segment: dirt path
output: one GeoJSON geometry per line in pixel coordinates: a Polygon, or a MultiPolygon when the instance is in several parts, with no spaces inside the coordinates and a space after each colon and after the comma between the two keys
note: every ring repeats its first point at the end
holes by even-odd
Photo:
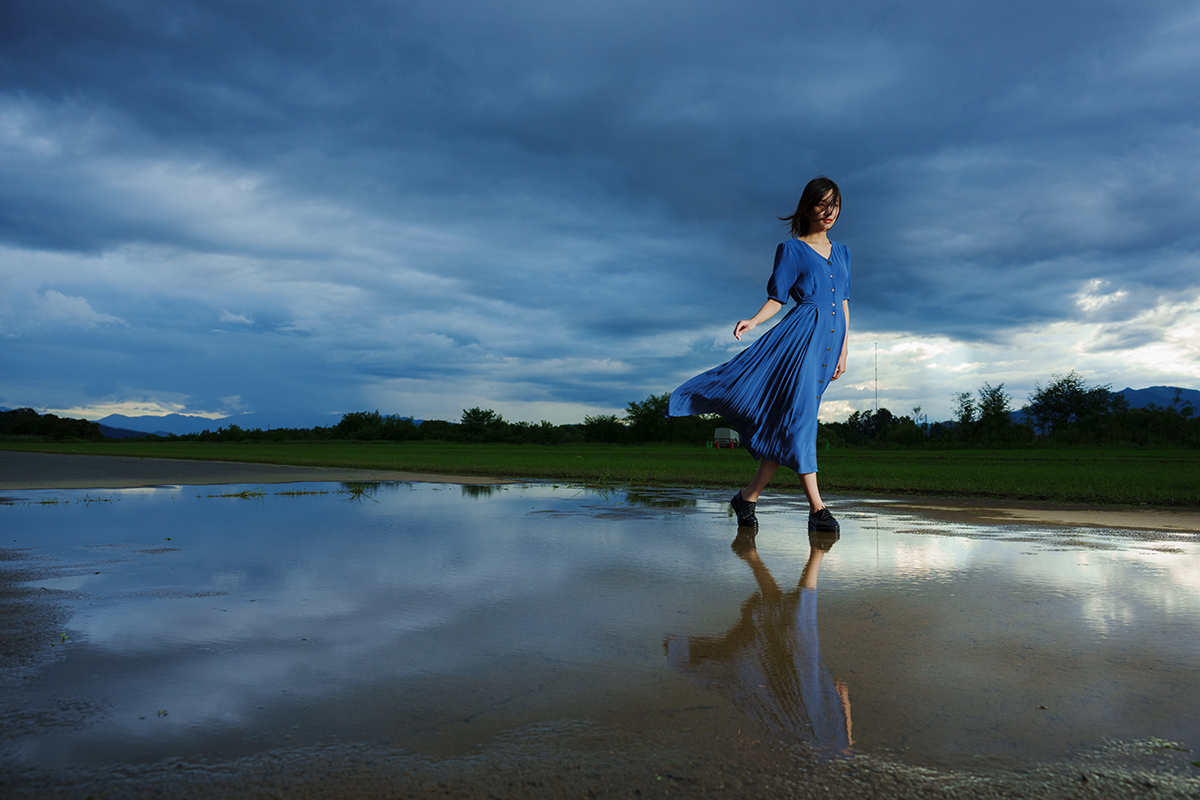
{"type": "Polygon", "coordinates": [[[291,466],[218,461],[56,454],[0,450],[0,492],[40,489],[110,489],[168,485],[268,484],[329,481],[336,482],[415,481],[439,483],[490,485],[513,482],[488,477],[458,476],[383,470],[291,466]]]}
{"type": "Polygon", "coordinates": [[[915,512],[938,520],[954,522],[1012,524],[1026,524],[1200,533],[1200,511],[1192,509],[1164,509],[1092,506],[1075,504],[1035,503],[1030,502],[939,498],[864,501],[865,506],[876,505],[893,510],[915,512]]]}

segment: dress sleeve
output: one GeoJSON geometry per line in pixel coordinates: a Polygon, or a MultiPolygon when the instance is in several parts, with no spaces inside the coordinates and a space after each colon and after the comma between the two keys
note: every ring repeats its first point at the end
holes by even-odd
{"type": "Polygon", "coordinates": [[[775,300],[783,305],[787,305],[790,292],[799,277],[800,267],[794,250],[781,243],[777,248],[772,276],[769,280],[767,286],[767,293],[769,298],[775,300]]]}

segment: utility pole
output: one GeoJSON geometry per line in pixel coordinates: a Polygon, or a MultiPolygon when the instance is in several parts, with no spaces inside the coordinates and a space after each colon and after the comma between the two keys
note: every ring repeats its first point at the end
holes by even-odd
{"type": "Polygon", "coordinates": [[[875,374],[874,379],[874,410],[877,414],[879,410],[878,395],[878,348],[877,341],[874,345],[874,370],[875,374]]]}

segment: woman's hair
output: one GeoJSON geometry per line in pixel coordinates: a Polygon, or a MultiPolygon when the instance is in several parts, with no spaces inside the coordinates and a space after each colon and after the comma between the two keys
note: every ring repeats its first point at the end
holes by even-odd
{"type": "Polygon", "coordinates": [[[826,176],[818,176],[810,181],[804,189],[795,212],[791,216],[778,218],[789,226],[792,234],[797,237],[802,237],[808,233],[808,220],[804,217],[812,208],[819,205],[827,194],[832,193],[831,199],[836,206],[841,207],[841,194],[838,185],[826,176]]]}

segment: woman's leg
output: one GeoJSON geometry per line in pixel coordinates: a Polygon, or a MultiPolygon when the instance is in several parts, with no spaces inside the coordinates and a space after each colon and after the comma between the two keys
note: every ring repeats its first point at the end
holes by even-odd
{"type": "MultiPolygon", "coordinates": [[[[753,478],[748,486],[741,490],[740,495],[743,500],[752,503],[757,501],[759,495],[774,475],[779,465],[777,463],[764,458],[760,462],[753,478]]],[[[815,489],[815,479],[813,484],[815,489]]]]}
{"type": "Polygon", "coordinates": [[[817,473],[813,472],[811,473],[804,473],[800,475],[804,490],[810,505],[810,512],[814,513],[825,507],[820,496],[817,481],[817,473]]]}
{"type": "MultiPolygon", "coordinates": [[[[774,475],[778,468],[778,463],[763,458],[760,462],[752,481],[740,491],[742,499],[749,502],[757,502],[759,495],[774,475]]],[[[817,473],[802,473],[800,476],[805,493],[810,504],[810,511],[815,512],[825,507],[820,495],[817,483],[817,473]]]]}

